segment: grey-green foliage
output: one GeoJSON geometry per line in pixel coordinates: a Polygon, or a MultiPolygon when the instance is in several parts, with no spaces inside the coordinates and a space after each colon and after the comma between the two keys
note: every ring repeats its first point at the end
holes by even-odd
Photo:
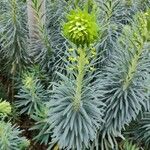
{"type": "Polygon", "coordinates": [[[22,77],[22,83],[19,87],[19,91],[17,95],[16,96],[17,100],[16,103],[16,107],[20,109],[20,113],[27,113],[28,115],[32,115],[33,113],[43,111],[41,110],[45,107],[45,103],[47,100],[47,92],[44,88],[40,81],[33,72],[26,72],[28,73],[24,73],[22,77]]]}
{"type": "Polygon", "coordinates": [[[128,56],[133,54],[125,54],[123,50],[119,49],[114,55],[115,59],[111,61],[106,68],[106,72],[104,71],[100,77],[99,88],[99,92],[103,94],[101,98],[107,106],[104,119],[105,121],[104,127],[102,131],[100,133],[102,145],[104,145],[100,148],[105,150],[107,146],[108,147],[113,147],[117,146],[115,139],[115,137],[119,137],[118,136],[122,138],[121,131],[124,127],[125,125],[129,125],[130,122],[137,117],[138,113],[143,110],[141,109],[143,108],[147,110],[148,109],[150,105],[148,100],[149,98],[146,92],[145,91],[145,85],[148,84],[143,79],[149,74],[143,71],[143,67],[146,67],[148,63],[144,63],[146,56],[147,58],[147,52],[146,54],[142,56],[141,61],[138,66],[139,67],[137,72],[134,78],[128,88],[124,90],[123,88],[124,76],[125,76],[128,63],[125,61],[131,57],[128,56]],[[109,141],[110,145],[106,142],[105,143],[106,139],[109,141]]]}
{"type": "Polygon", "coordinates": [[[144,52],[140,59],[138,63],[138,67],[134,76],[129,86],[125,89],[124,88],[124,79],[128,72],[129,66],[131,62],[132,57],[134,54],[130,52],[126,49],[120,49],[119,47],[119,51],[118,51],[114,54],[116,58],[110,62],[106,68],[107,71],[102,73],[101,80],[103,80],[104,81],[100,81],[102,90],[100,88],[100,90],[104,95],[103,94],[103,99],[108,105],[107,113],[106,117],[108,120],[106,127],[110,126],[114,126],[115,129],[121,130],[123,122],[129,121],[130,122],[133,116],[134,120],[139,112],[139,110],[142,110],[142,105],[146,110],[149,108],[148,95],[145,90],[146,84],[149,84],[144,81],[144,80],[148,75],[149,64],[149,60],[147,57],[148,52],[144,52]],[[108,122],[112,119],[118,121],[113,123],[115,124],[113,125],[111,121],[110,124],[108,122]],[[113,115],[109,115],[111,111],[113,111],[113,115]],[[126,115],[127,120],[125,118],[126,115]],[[145,68],[145,70],[142,69],[145,68]]]}
{"type": "Polygon", "coordinates": [[[39,111],[34,113],[31,117],[35,122],[35,124],[30,128],[31,132],[32,130],[34,134],[35,132],[33,140],[36,140],[34,141],[41,143],[39,144],[43,144],[48,145],[51,138],[51,131],[52,133],[50,126],[48,114],[48,110],[49,108],[46,104],[44,108],[43,106],[43,110],[39,112],[39,111]]]}
{"type": "MultiPolygon", "coordinates": [[[[3,10],[0,5],[0,40],[2,44],[0,50],[0,54],[9,65],[13,72],[17,64],[21,68],[25,61],[27,56],[26,51],[28,46],[33,62],[40,65],[42,69],[46,70],[50,75],[49,80],[54,81],[50,87],[50,92],[51,96],[48,100],[46,89],[36,77],[32,74],[23,77],[20,89],[17,96],[18,100],[16,103],[21,113],[28,113],[36,123],[30,130],[39,131],[33,139],[43,144],[49,145],[49,149],[56,143],[60,146],[59,148],[80,150],[85,148],[90,149],[94,148],[102,150],[107,150],[112,149],[117,150],[118,146],[116,137],[123,138],[121,132],[123,128],[136,118],[140,111],[148,110],[150,105],[148,101],[150,97],[147,91],[149,88],[149,78],[150,62],[149,43],[145,42],[141,42],[141,33],[136,26],[138,24],[131,24],[136,20],[132,20],[134,13],[142,9],[141,0],[136,1],[126,0],[122,1],[116,0],[95,0],[99,17],[97,18],[101,28],[102,33],[97,44],[98,60],[98,70],[99,70],[101,51],[105,51],[104,59],[109,58],[100,73],[97,70],[93,73],[86,72],[84,77],[80,108],[77,112],[74,108],[73,103],[76,90],[76,81],[75,77],[77,72],[73,71],[68,72],[68,64],[63,60],[67,60],[68,55],[66,50],[71,44],[62,36],[61,29],[61,22],[65,20],[64,17],[69,10],[75,7],[72,0],[68,1],[52,0],[47,0],[46,17],[46,23],[42,24],[39,8],[36,4],[37,0],[34,0],[33,6],[38,22],[34,27],[39,29],[37,33],[37,38],[31,40],[29,47],[27,42],[26,17],[24,4],[18,0],[6,0],[3,4],[3,10]],[[139,47],[138,43],[142,44],[141,53],[137,51],[139,47]],[[127,24],[135,26],[135,29],[125,25],[127,24]],[[133,34],[135,31],[139,36],[135,38],[133,34]],[[58,76],[55,75],[56,70],[60,72],[58,76]],[[47,107],[44,100],[48,101],[48,107],[47,107]],[[52,137],[52,141],[50,143],[50,137],[52,137]]],[[[138,139],[145,142],[149,146],[149,136],[146,131],[149,127],[147,116],[139,127],[140,133],[138,139]]],[[[83,1],[79,1],[79,5],[83,6],[83,1]]],[[[129,144],[129,149],[132,144],[129,144]]],[[[15,145],[18,141],[13,143],[15,145]]]]}
{"type": "Polygon", "coordinates": [[[135,136],[132,138],[140,143],[144,143],[145,147],[145,150],[149,150],[150,144],[150,112],[145,112],[140,119],[139,118],[136,124],[136,126],[133,130],[133,132],[130,132],[135,136]]]}
{"type": "Polygon", "coordinates": [[[35,30],[39,29],[37,30],[39,31],[35,31],[35,37],[32,37],[31,40],[29,47],[30,55],[32,59],[33,57],[34,63],[39,63],[41,67],[47,71],[52,78],[54,78],[54,74],[56,70],[63,70],[64,68],[64,64],[62,60],[67,46],[67,43],[65,39],[61,34],[61,19],[63,18],[65,11],[65,7],[67,7],[67,3],[64,1],[46,1],[46,8],[45,10],[46,14],[40,14],[41,12],[39,8],[42,6],[38,1],[34,0],[32,4],[32,9],[33,9],[35,13],[35,17],[38,18],[36,23],[35,26],[35,30]],[[46,18],[45,22],[42,18],[46,18]]]}
{"type": "MultiPolygon", "coordinates": [[[[104,104],[98,99],[100,95],[95,87],[95,82],[92,82],[93,79],[97,77],[97,74],[89,71],[89,66],[92,65],[89,55],[91,54],[90,47],[86,46],[86,40],[82,40],[84,41],[80,43],[81,48],[76,42],[73,43],[78,45],[72,46],[72,50],[70,50],[68,54],[66,51],[65,65],[66,63],[66,75],[58,73],[60,80],[53,83],[52,82],[51,99],[49,102],[49,112],[48,114],[50,125],[52,132],[52,140],[49,149],[55,144],[59,144],[58,145],[60,149],[64,149],[71,150],[69,149],[78,150],[88,148],[95,139],[97,134],[97,130],[100,128],[103,121],[102,117],[103,115],[103,110],[104,104]]],[[[79,18],[79,21],[85,19],[85,22],[90,21],[87,18],[93,15],[87,12],[89,11],[84,9],[86,18],[80,18],[80,16],[73,13],[74,17],[71,16],[72,14],[68,12],[73,21],[77,18],[79,18]]],[[[88,36],[93,36],[91,27],[93,26],[89,22],[88,26],[90,31],[88,36]]],[[[64,33],[68,33],[71,31],[64,30],[63,29],[64,33]]],[[[70,20],[66,20],[67,21],[63,24],[67,24],[70,20]]],[[[76,27],[75,30],[79,30],[76,27]]],[[[89,41],[90,43],[94,41],[89,41]]],[[[71,29],[72,25],[70,24],[71,29]]],[[[97,33],[97,29],[95,32],[97,33]]],[[[75,32],[77,31],[72,30],[75,32]]],[[[67,39],[70,40],[72,39],[67,39]]]]}
{"type": "Polygon", "coordinates": [[[102,51],[104,51],[104,57],[106,58],[110,58],[112,50],[111,50],[116,43],[117,38],[120,36],[122,27],[122,22],[125,21],[129,20],[129,16],[125,16],[125,14],[123,14],[124,10],[123,11],[124,7],[122,6],[122,2],[118,0],[96,0],[98,8],[98,19],[99,23],[101,26],[101,30],[102,34],[98,43],[97,47],[99,52],[102,51]]]}
{"type": "MultiPolygon", "coordinates": [[[[65,68],[65,64],[63,60],[65,57],[65,53],[67,48],[69,47],[68,42],[62,35],[62,22],[64,19],[66,12],[70,8],[72,4],[70,6],[65,0],[59,1],[60,0],[56,0],[54,1],[47,1],[46,18],[47,18],[46,23],[46,25],[48,29],[48,34],[50,38],[51,45],[53,53],[52,56],[52,61],[49,60],[48,65],[49,71],[50,73],[50,69],[54,74],[54,72],[59,71],[59,72],[63,72],[65,68]]],[[[56,80],[55,76],[53,74],[52,78],[54,78],[51,80],[56,80]]]]}
{"type": "Polygon", "coordinates": [[[115,48],[112,54],[112,60],[108,61],[106,67],[102,71],[99,77],[99,81],[98,85],[99,91],[102,95],[100,98],[107,106],[104,117],[105,123],[102,131],[100,131],[101,149],[108,149],[109,146],[117,150],[117,146],[116,142],[115,137],[122,137],[121,130],[133,120],[135,120],[138,114],[144,110],[149,110],[150,108],[149,93],[148,95],[147,88],[150,82],[147,82],[150,76],[149,72],[150,68],[149,49],[149,43],[143,40],[140,32],[140,28],[134,24],[131,29],[133,30],[127,30],[129,36],[131,32],[132,37],[128,36],[124,41],[126,45],[122,44],[119,42],[115,48]],[[135,36],[134,34],[135,29],[137,34],[135,36]]]}
{"type": "Polygon", "coordinates": [[[145,10],[149,5],[149,2],[144,2],[140,0],[117,0],[94,0],[97,2],[96,4],[99,9],[98,10],[98,19],[99,23],[102,27],[102,34],[100,38],[100,40],[97,44],[97,48],[99,52],[102,51],[104,52],[104,57],[107,61],[107,58],[111,59],[111,53],[113,50],[115,45],[117,45],[117,40],[120,36],[124,27],[124,25],[131,24],[131,23],[133,20],[133,16],[139,11],[145,10]]]}
{"type": "Polygon", "coordinates": [[[148,0],[130,0],[131,2],[132,8],[133,6],[136,10],[137,8],[137,12],[139,10],[144,10],[148,8],[149,6],[150,8],[150,1],[148,0]]]}
{"type": "Polygon", "coordinates": [[[140,150],[140,148],[138,148],[135,144],[134,145],[132,141],[125,141],[123,145],[123,150],[140,150]]]}
{"type": "Polygon", "coordinates": [[[30,143],[25,137],[21,136],[22,132],[19,128],[13,125],[9,122],[0,121],[0,146],[1,150],[23,150],[27,149],[30,143]]]}
{"type": "MultiPolygon", "coordinates": [[[[103,36],[101,40],[105,40],[106,44],[107,45],[103,47],[111,51],[111,60],[106,63],[107,64],[101,72],[99,76],[95,76],[91,79],[97,79],[96,83],[91,80],[85,80],[87,81],[83,88],[82,99],[83,102],[78,112],[74,111],[72,102],[75,94],[75,85],[76,85],[74,76],[67,75],[60,75],[61,79],[59,83],[54,82],[53,87],[51,99],[49,103],[50,104],[49,117],[49,124],[51,125],[52,133],[52,145],[56,143],[62,148],[71,149],[76,149],[89,148],[90,142],[91,141],[95,140],[98,128],[94,128],[97,122],[93,122],[93,115],[98,121],[98,117],[95,113],[99,114],[99,110],[97,108],[101,99],[107,106],[105,110],[104,120],[107,121],[103,124],[103,128],[100,128],[99,136],[96,140],[96,148],[107,150],[108,149],[117,149],[118,147],[116,137],[120,137],[123,138],[121,132],[125,125],[128,125],[132,120],[136,118],[140,111],[149,109],[148,95],[146,91],[147,84],[148,84],[147,80],[149,67],[149,55],[148,44],[144,43],[142,50],[143,52],[139,54],[138,60],[135,59],[138,47],[136,44],[131,45],[137,40],[131,42],[131,43],[124,38],[124,43],[129,43],[129,45],[123,45],[117,41],[124,23],[125,17],[124,20],[120,20],[118,13],[123,9],[120,9],[121,5],[118,6],[117,1],[109,1],[103,3],[105,7],[102,9],[101,7],[102,14],[107,14],[107,9],[110,11],[110,16],[108,16],[108,22],[103,22],[104,25],[108,25],[112,27],[111,21],[115,25],[114,32],[110,29],[109,35],[103,36]],[[109,46],[109,41],[106,41],[107,37],[108,37],[112,40],[109,46]],[[134,61],[136,61],[136,67],[134,68],[134,61]],[[97,100],[93,102],[93,94],[95,100],[97,100]],[[84,92],[84,88],[87,90],[87,92],[84,92]],[[91,123],[94,124],[91,129],[91,123]],[[86,114],[82,112],[85,110],[86,114]],[[80,119],[82,115],[82,122],[80,119]],[[88,107],[92,105],[94,107],[88,107]],[[97,141],[100,139],[102,141],[97,141]],[[114,15],[112,12],[113,9],[114,15]]],[[[139,38],[141,33],[137,29],[137,34],[139,34],[139,38]]],[[[77,74],[74,71],[73,75],[77,74]]],[[[129,21],[127,19],[126,23],[129,21]]],[[[101,123],[98,124],[101,126],[101,123]]]]}
{"type": "Polygon", "coordinates": [[[96,139],[97,130],[100,128],[103,121],[102,117],[103,115],[103,109],[104,105],[99,98],[100,95],[94,85],[94,83],[90,84],[91,79],[95,77],[94,75],[84,80],[82,92],[81,102],[78,110],[75,109],[73,104],[76,87],[76,82],[75,78],[71,75],[71,77],[64,76],[59,74],[61,78],[61,79],[60,83],[54,83],[53,86],[52,94],[51,99],[49,103],[50,108],[49,111],[49,120],[51,125],[52,133],[52,143],[58,143],[60,149],[64,148],[69,150],[70,149],[75,149],[80,150],[85,148],[89,148],[91,142],[96,139]]]}
{"type": "Polygon", "coordinates": [[[45,1],[40,2],[37,0],[33,0],[31,4],[31,10],[32,8],[34,12],[34,16],[36,19],[35,23],[32,28],[33,28],[33,31],[32,31],[34,35],[33,34],[31,38],[30,36],[30,43],[29,48],[30,56],[33,60],[33,63],[40,63],[42,67],[43,66],[47,65],[47,63],[49,60],[50,59],[51,61],[51,55],[52,53],[51,46],[48,34],[48,31],[45,24],[45,19],[44,19],[46,14],[41,14],[42,4],[45,1]]]}
{"type": "Polygon", "coordinates": [[[2,9],[0,9],[0,39],[1,47],[0,52],[2,55],[1,54],[1,59],[5,59],[5,67],[9,67],[12,73],[13,72],[21,68],[25,64],[26,60],[27,52],[26,54],[27,46],[27,38],[26,19],[26,13],[24,5],[21,1],[15,0],[7,0],[3,3],[5,3],[5,7],[2,9]]]}

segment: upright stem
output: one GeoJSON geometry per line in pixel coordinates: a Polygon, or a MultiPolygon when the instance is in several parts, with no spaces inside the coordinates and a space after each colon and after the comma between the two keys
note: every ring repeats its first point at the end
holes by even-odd
{"type": "Polygon", "coordinates": [[[12,7],[13,5],[12,9],[12,13],[13,23],[16,24],[17,18],[16,20],[17,8],[17,4],[16,0],[13,0],[12,3],[12,7]]]}
{"type": "MultiPolygon", "coordinates": [[[[38,32],[38,28],[35,29],[36,26],[35,26],[37,23],[37,18],[35,10],[32,8],[33,3],[32,0],[27,0],[27,4],[28,18],[29,32],[29,34],[30,38],[35,37],[36,37],[36,34],[34,33],[38,32]]],[[[40,11],[40,16],[39,16],[41,20],[42,23],[45,24],[45,13],[46,9],[45,7],[46,7],[45,5],[46,1],[44,0],[38,0],[38,6],[42,5],[41,6],[41,7],[39,11],[40,11]],[[44,14],[44,17],[41,16],[43,16],[44,14]]]]}
{"type": "Polygon", "coordinates": [[[80,50],[79,53],[78,63],[77,68],[78,72],[76,80],[76,90],[74,102],[74,107],[76,111],[79,110],[81,101],[82,94],[83,80],[85,73],[85,67],[86,61],[85,63],[86,55],[84,48],[83,50],[80,50]]]}
{"type": "MultiPolygon", "coordinates": [[[[15,48],[14,49],[14,53],[13,54],[14,58],[16,57],[17,50],[18,50],[17,35],[16,28],[17,30],[17,24],[16,26],[17,22],[17,16],[16,18],[17,12],[17,2],[18,1],[14,0],[12,2],[12,14],[13,22],[15,30],[15,35],[13,36],[15,36],[14,40],[15,38],[14,42],[15,48]]],[[[14,89],[15,83],[14,79],[16,74],[17,63],[16,59],[15,58],[14,60],[12,63],[11,73],[12,75],[12,82],[11,95],[11,99],[13,103],[14,100],[14,89]]]]}
{"type": "Polygon", "coordinates": [[[128,73],[124,82],[123,90],[124,88],[124,90],[127,89],[127,88],[131,82],[131,81],[133,78],[135,74],[137,67],[139,59],[142,53],[143,47],[143,43],[140,44],[142,45],[138,48],[137,53],[136,53],[131,61],[131,65],[129,67],[128,73]]]}
{"type": "Polygon", "coordinates": [[[12,68],[11,72],[12,70],[11,74],[12,72],[12,89],[11,89],[12,91],[11,96],[12,96],[11,99],[13,103],[14,99],[14,92],[15,82],[15,78],[14,80],[16,73],[16,65],[15,61],[12,65],[13,70],[12,68]]]}

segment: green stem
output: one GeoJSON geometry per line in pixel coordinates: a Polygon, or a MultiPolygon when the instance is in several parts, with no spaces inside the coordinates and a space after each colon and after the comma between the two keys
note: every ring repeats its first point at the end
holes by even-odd
{"type": "Polygon", "coordinates": [[[85,72],[85,65],[86,55],[84,50],[81,50],[79,53],[78,63],[77,68],[78,72],[76,80],[76,90],[74,102],[74,107],[76,111],[79,110],[81,101],[82,94],[83,80],[85,72]]]}
{"type": "Polygon", "coordinates": [[[11,71],[12,77],[12,86],[11,91],[12,89],[11,94],[11,101],[13,104],[14,100],[14,97],[15,93],[14,95],[15,84],[15,80],[16,70],[16,66],[17,66],[15,62],[13,64],[12,62],[12,67],[11,71]]]}
{"type": "Polygon", "coordinates": [[[37,25],[38,35],[39,37],[36,38],[40,38],[47,49],[49,55],[50,57],[51,51],[51,46],[49,42],[47,33],[45,29],[44,21],[42,21],[42,16],[45,14],[42,14],[42,9],[41,11],[42,7],[42,3],[44,3],[44,1],[40,3],[34,2],[33,2],[32,6],[33,4],[32,8],[34,9],[36,21],[37,21],[37,25]]]}
{"type": "Polygon", "coordinates": [[[13,23],[16,24],[16,19],[17,21],[16,17],[17,13],[17,5],[16,0],[13,0],[12,4],[13,8],[12,9],[12,13],[13,23]]]}
{"type": "Polygon", "coordinates": [[[136,53],[131,61],[131,65],[129,67],[128,73],[124,82],[124,84],[123,89],[126,90],[130,84],[134,76],[137,69],[138,62],[142,53],[143,48],[143,44],[144,44],[143,42],[137,51],[137,53],[136,53]]]}

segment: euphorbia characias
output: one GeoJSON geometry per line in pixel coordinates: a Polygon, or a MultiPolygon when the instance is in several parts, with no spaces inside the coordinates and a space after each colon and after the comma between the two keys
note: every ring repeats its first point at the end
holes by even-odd
{"type": "Polygon", "coordinates": [[[59,83],[55,83],[52,92],[53,94],[51,100],[49,118],[52,130],[52,143],[57,143],[60,149],[75,149],[80,150],[85,148],[89,148],[90,142],[95,140],[98,128],[99,129],[103,121],[102,117],[104,104],[98,99],[99,96],[96,91],[94,84],[89,83],[95,76],[94,71],[92,76],[90,76],[93,69],[93,64],[92,60],[96,55],[96,50],[92,44],[97,40],[99,34],[99,30],[96,18],[92,12],[91,13],[86,9],[75,8],[77,9],[71,11],[67,16],[67,21],[63,25],[63,31],[64,35],[68,40],[74,44],[72,48],[68,50],[67,61],[67,67],[72,68],[68,73],[68,77],[58,73],[62,80],[63,81],[59,83]],[[60,115],[57,115],[56,112],[59,112],[60,115]]]}
{"type": "MultiPolygon", "coordinates": [[[[90,12],[86,9],[86,5],[83,10],[79,8],[77,8],[73,10],[70,11],[66,18],[67,18],[67,20],[63,25],[63,32],[65,37],[73,43],[74,43],[76,48],[75,49],[76,52],[74,54],[76,55],[71,55],[74,53],[70,53],[69,59],[72,65],[72,69],[76,68],[74,69],[77,71],[76,78],[76,93],[74,99],[74,107],[76,111],[80,108],[80,104],[82,93],[82,89],[84,77],[89,66],[90,57],[92,57],[96,55],[96,52],[94,48],[90,48],[91,44],[92,44],[98,39],[99,31],[99,27],[97,23],[95,12],[94,10],[90,12]]],[[[92,70],[92,68],[90,65],[90,69],[92,70]]]]}
{"type": "Polygon", "coordinates": [[[34,140],[40,150],[45,145],[47,150],[55,149],[64,150],[103,150],[134,149],[138,146],[145,150],[149,150],[150,141],[148,129],[150,118],[150,113],[143,113],[150,110],[150,79],[150,35],[150,0],[50,0],[0,0],[0,98],[9,99],[6,101],[0,101],[0,150],[20,150],[29,145],[29,141],[21,136],[22,132],[15,126],[13,126],[14,121],[17,121],[25,131],[23,134],[27,135],[31,133],[30,140],[32,138],[31,147],[26,149],[32,149],[34,140]],[[139,118],[139,126],[135,130],[133,134],[124,134],[124,130],[128,131],[128,126],[132,128],[132,123],[139,118]],[[13,111],[10,119],[11,107],[9,101],[13,104],[13,111]],[[30,126],[23,126],[27,123],[30,126]],[[121,142],[121,138],[126,140],[121,142]],[[17,116],[15,111],[17,107],[17,116]]]}

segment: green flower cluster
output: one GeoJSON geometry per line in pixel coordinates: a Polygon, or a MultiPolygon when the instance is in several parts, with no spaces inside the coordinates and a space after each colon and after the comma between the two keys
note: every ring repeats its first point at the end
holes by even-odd
{"type": "Polygon", "coordinates": [[[63,26],[63,32],[66,37],[78,47],[81,46],[81,47],[88,46],[96,40],[97,40],[98,36],[98,33],[99,29],[98,25],[96,21],[96,18],[95,13],[88,13],[87,11],[83,10],[79,9],[72,10],[67,16],[67,21],[63,26]]]}
{"type": "Polygon", "coordinates": [[[148,10],[144,13],[140,13],[136,15],[138,16],[136,16],[138,21],[138,24],[141,36],[142,36],[144,41],[150,41],[150,35],[149,37],[150,31],[150,10],[148,10]]]}
{"type": "Polygon", "coordinates": [[[85,49],[80,48],[76,49],[74,47],[74,49],[72,48],[68,50],[68,60],[69,64],[68,66],[69,68],[67,69],[77,71],[78,69],[78,64],[80,57],[80,56],[83,52],[84,50],[85,55],[84,62],[85,66],[84,66],[86,71],[90,71],[90,72],[95,70],[95,69],[92,63],[91,62],[92,60],[96,58],[97,52],[96,53],[96,48],[92,47],[89,47],[91,48],[85,50],[85,49]]]}
{"type": "Polygon", "coordinates": [[[35,78],[33,73],[32,73],[26,72],[28,73],[23,74],[23,77],[22,82],[24,86],[25,87],[29,90],[33,89],[34,81],[35,79],[33,78],[35,78]]]}
{"type": "Polygon", "coordinates": [[[3,101],[0,99],[0,114],[5,115],[7,115],[11,113],[11,106],[9,102],[3,101]]]}
{"type": "Polygon", "coordinates": [[[147,26],[148,36],[148,41],[150,41],[150,35],[149,37],[150,33],[150,8],[145,14],[147,22],[147,26]]]}
{"type": "Polygon", "coordinates": [[[128,46],[129,45],[131,46],[130,50],[135,48],[133,47],[136,46],[138,50],[139,49],[140,49],[144,42],[149,42],[150,40],[150,10],[145,11],[147,12],[141,12],[137,13],[134,17],[134,22],[135,20],[136,24],[130,25],[125,25],[123,29],[123,33],[122,36],[119,37],[118,41],[125,46],[123,42],[121,41],[124,41],[127,36],[128,38],[128,39],[132,39],[132,43],[131,40],[129,40],[128,46]]]}

